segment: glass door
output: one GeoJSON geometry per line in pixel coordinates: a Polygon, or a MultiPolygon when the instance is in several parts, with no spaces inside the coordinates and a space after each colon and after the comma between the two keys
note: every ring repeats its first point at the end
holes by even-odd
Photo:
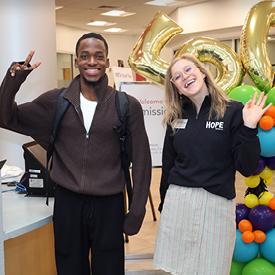
{"type": "Polygon", "coordinates": [[[74,67],[74,65],[75,55],[73,54],[57,53],[57,84],[58,88],[67,87],[68,87],[71,82],[75,76],[79,74],[79,73],[78,69],[74,67]]]}

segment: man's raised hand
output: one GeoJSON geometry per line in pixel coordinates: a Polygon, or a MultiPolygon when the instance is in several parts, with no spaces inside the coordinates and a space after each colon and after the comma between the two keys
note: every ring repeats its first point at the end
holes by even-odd
{"type": "Polygon", "coordinates": [[[31,66],[29,65],[32,58],[35,52],[35,50],[31,50],[31,51],[25,61],[23,65],[16,63],[12,66],[11,66],[10,70],[11,76],[15,76],[16,72],[16,70],[32,70],[40,66],[41,62],[41,61],[36,62],[35,64],[31,66]]]}

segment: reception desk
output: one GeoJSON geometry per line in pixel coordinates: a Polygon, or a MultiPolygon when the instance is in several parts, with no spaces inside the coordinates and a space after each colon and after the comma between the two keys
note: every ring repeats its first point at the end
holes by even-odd
{"type": "Polygon", "coordinates": [[[19,194],[15,191],[11,191],[2,193],[2,191],[13,189],[16,187],[9,187],[4,184],[0,185],[1,194],[0,199],[0,274],[11,275],[56,275],[54,256],[54,245],[52,224],[53,204],[53,197],[49,201],[49,206],[46,206],[46,197],[27,197],[23,194],[19,194]]]}

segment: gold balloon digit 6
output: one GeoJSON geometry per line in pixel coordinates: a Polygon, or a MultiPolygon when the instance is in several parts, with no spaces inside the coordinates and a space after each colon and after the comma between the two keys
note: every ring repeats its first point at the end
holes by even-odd
{"type": "Polygon", "coordinates": [[[274,85],[274,72],[271,65],[270,61],[268,57],[266,47],[269,28],[275,24],[275,10],[273,1],[263,1],[253,6],[250,10],[246,18],[243,28],[241,38],[241,59],[246,70],[251,79],[257,87],[267,93],[274,85]]]}

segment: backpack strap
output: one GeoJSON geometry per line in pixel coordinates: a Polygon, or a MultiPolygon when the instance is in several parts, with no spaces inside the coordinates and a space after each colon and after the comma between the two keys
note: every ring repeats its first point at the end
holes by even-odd
{"type": "Polygon", "coordinates": [[[120,146],[121,152],[120,151],[121,161],[121,166],[124,172],[125,176],[127,193],[128,195],[128,208],[129,210],[132,202],[132,187],[130,174],[129,169],[129,162],[126,150],[126,139],[129,135],[130,134],[127,128],[127,123],[129,115],[129,100],[127,94],[123,92],[116,91],[115,100],[116,107],[119,118],[119,121],[112,127],[119,138],[120,142],[120,146]]]}
{"type": "Polygon", "coordinates": [[[48,147],[47,150],[46,172],[46,194],[47,200],[46,198],[46,203],[48,206],[48,201],[49,195],[48,197],[49,191],[48,179],[49,177],[49,163],[53,153],[54,149],[54,142],[58,131],[58,127],[62,118],[64,114],[67,110],[70,104],[70,102],[66,99],[63,96],[66,91],[66,88],[63,88],[60,92],[57,101],[56,106],[55,115],[52,133],[50,138],[50,142],[48,147]]]}

